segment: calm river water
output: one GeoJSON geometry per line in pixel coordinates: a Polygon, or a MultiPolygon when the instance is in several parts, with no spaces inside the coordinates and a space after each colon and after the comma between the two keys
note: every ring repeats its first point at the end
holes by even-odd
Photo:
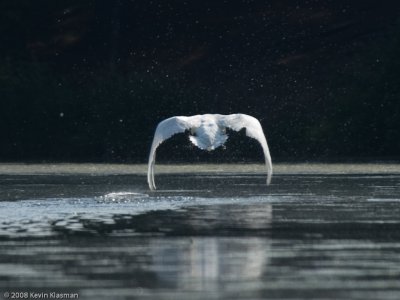
{"type": "Polygon", "coordinates": [[[152,193],[148,190],[144,173],[122,174],[100,171],[76,172],[21,172],[3,171],[0,181],[0,299],[10,299],[12,295],[23,296],[18,299],[33,299],[33,294],[14,294],[15,292],[30,293],[52,297],[52,292],[67,295],[79,295],[79,299],[358,299],[400,299],[400,173],[376,169],[372,174],[348,166],[345,172],[329,172],[335,165],[304,168],[307,172],[291,173],[277,172],[270,186],[265,186],[265,176],[258,172],[223,173],[202,171],[182,174],[165,170],[155,178],[160,190],[152,193]]]}

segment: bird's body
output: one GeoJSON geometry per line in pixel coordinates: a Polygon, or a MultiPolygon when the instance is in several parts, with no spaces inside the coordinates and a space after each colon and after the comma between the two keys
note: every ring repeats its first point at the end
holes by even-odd
{"type": "Polygon", "coordinates": [[[221,115],[213,115],[209,114],[200,116],[200,123],[198,127],[192,127],[190,131],[191,131],[191,135],[189,137],[190,141],[199,148],[203,150],[211,151],[223,145],[226,141],[228,137],[226,134],[225,128],[220,124],[219,117],[217,117],[221,115]]]}
{"type": "Polygon", "coordinates": [[[219,115],[221,114],[203,114],[205,115],[185,116],[178,116],[169,118],[159,123],[156,130],[150,152],[148,167],[148,183],[151,190],[156,189],[154,178],[154,167],[157,147],[164,141],[175,134],[190,131],[189,139],[197,147],[204,150],[211,151],[223,145],[229,137],[226,133],[226,127],[236,131],[246,128],[246,135],[255,139],[261,144],[264,154],[267,167],[267,184],[269,184],[272,176],[272,163],[267,143],[261,125],[257,119],[251,116],[243,114],[219,115]]]}

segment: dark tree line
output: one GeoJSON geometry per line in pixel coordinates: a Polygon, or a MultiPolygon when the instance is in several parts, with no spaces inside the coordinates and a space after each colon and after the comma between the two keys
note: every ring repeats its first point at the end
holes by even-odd
{"type": "MultiPolygon", "coordinates": [[[[172,115],[188,115],[204,113],[247,113],[259,118],[266,132],[273,157],[283,159],[339,159],[355,157],[363,158],[398,159],[400,151],[400,61],[400,23],[398,2],[361,1],[182,1],[82,1],[19,0],[0,2],[0,161],[115,161],[134,162],[145,161],[155,127],[159,121],[172,115]]],[[[228,149],[209,154],[193,149],[183,137],[176,136],[164,146],[160,159],[237,161],[258,159],[261,152],[256,143],[243,137],[233,134],[228,149]]]]}

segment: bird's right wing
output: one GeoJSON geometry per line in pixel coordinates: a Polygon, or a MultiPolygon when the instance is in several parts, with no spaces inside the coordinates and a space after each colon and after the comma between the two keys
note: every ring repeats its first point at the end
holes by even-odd
{"type": "Polygon", "coordinates": [[[156,129],[155,133],[151,147],[148,164],[147,180],[148,180],[149,187],[152,191],[156,189],[154,178],[154,169],[156,154],[157,147],[163,142],[167,139],[176,134],[184,132],[188,130],[197,125],[198,121],[195,116],[191,117],[177,116],[166,119],[159,123],[156,129]]]}
{"type": "Polygon", "coordinates": [[[261,125],[259,121],[255,118],[251,116],[244,114],[233,114],[224,116],[222,114],[220,117],[221,121],[221,125],[232,129],[239,132],[242,128],[246,128],[246,135],[257,140],[262,147],[264,153],[267,170],[267,185],[269,185],[271,181],[272,175],[272,162],[267,142],[261,125]]]}

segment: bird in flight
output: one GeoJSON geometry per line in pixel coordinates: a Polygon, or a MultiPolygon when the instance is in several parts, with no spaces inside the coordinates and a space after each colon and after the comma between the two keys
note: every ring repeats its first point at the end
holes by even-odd
{"type": "Polygon", "coordinates": [[[151,191],[156,189],[154,177],[154,169],[157,147],[163,142],[175,134],[182,133],[189,130],[189,138],[192,143],[199,148],[204,150],[211,151],[223,145],[227,141],[228,137],[226,133],[226,127],[235,131],[239,131],[244,128],[246,129],[246,135],[257,140],[262,147],[265,158],[267,170],[267,177],[266,184],[270,185],[272,174],[272,162],[267,142],[260,122],[254,117],[244,114],[232,114],[228,115],[212,114],[203,114],[205,115],[185,116],[175,116],[164,120],[159,123],[156,129],[151,147],[148,164],[147,180],[151,191]]]}

